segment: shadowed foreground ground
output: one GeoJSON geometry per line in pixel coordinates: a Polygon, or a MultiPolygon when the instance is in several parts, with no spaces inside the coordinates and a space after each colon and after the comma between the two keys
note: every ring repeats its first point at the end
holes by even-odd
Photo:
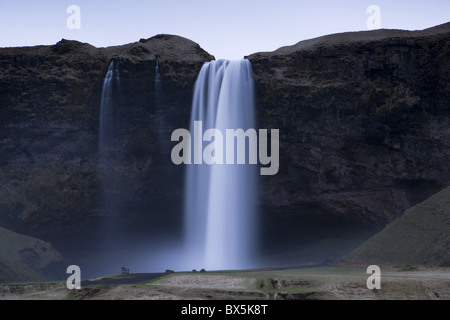
{"type": "Polygon", "coordinates": [[[214,272],[200,273],[176,273],[168,275],[154,274],[141,274],[124,276],[118,275],[82,282],[82,289],[69,291],[64,282],[25,284],[8,284],[0,285],[0,299],[90,299],[99,300],[122,299],[140,300],[145,299],[155,300],[214,299],[275,299],[279,300],[354,299],[450,299],[450,269],[446,268],[433,269],[421,268],[415,271],[401,271],[400,268],[388,267],[381,267],[381,290],[367,290],[366,282],[369,275],[365,273],[367,267],[349,266],[332,266],[328,267],[301,269],[269,269],[253,271],[214,272]]]}

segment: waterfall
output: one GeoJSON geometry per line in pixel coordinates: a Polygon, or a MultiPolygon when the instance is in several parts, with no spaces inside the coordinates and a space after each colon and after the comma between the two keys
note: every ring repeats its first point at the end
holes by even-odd
{"type": "Polygon", "coordinates": [[[120,76],[118,66],[118,62],[111,61],[104,80],[101,99],[101,103],[99,125],[99,151],[102,156],[108,149],[112,147],[112,138],[114,134],[114,102],[120,83],[120,76]]]}
{"type": "Polygon", "coordinates": [[[155,90],[157,93],[161,92],[161,76],[159,70],[159,62],[156,58],[155,76],[155,80],[154,78],[155,84],[155,90]]]}
{"type": "MultiPolygon", "coordinates": [[[[255,166],[248,164],[235,164],[219,165],[195,164],[203,149],[192,152],[192,164],[187,166],[185,200],[185,240],[189,266],[210,269],[234,269],[251,267],[253,261],[255,234],[255,195],[256,181],[255,166]]],[[[205,63],[199,74],[195,85],[191,116],[190,133],[195,136],[194,121],[202,121],[202,132],[197,132],[197,137],[202,136],[207,129],[216,128],[225,134],[226,129],[244,129],[255,128],[254,91],[251,65],[248,60],[229,61],[221,60],[205,63]]],[[[248,150],[245,155],[248,159],[248,150]]],[[[197,141],[201,145],[205,143],[197,141]]]]}
{"type": "Polygon", "coordinates": [[[117,217],[121,211],[118,194],[121,192],[116,170],[117,166],[117,162],[120,157],[120,145],[117,140],[116,111],[120,97],[120,82],[119,63],[113,60],[110,64],[104,79],[101,99],[101,103],[99,121],[99,135],[98,139],[99,161],[99,171],[103,178],[100,187],[100,210],[105,217],[102,222],[102,231],[104,234],[103,241],[107,243],[113,240],[117,231],[117,226],[113,221],[113,217],[117,217]]]}
{"type": "MultiPolygon", "coordinates": [[[[159,65],[159,61],[156,59],[155,71],[154,82],[154,104],[153,108],[156,112],[156,113],[160,111],[163,107],[162,94],[163,96],[162,89],[162,83],[159,65]]],[[[159,131],[159,127],[161,127],[161,125],[158,121],[157,126],[159,131]]]]}
{"type": "Polygon", "coordinates": [[[152,107],[156,116],[154,119],[152,126],[158,135],[159,137],[159,161],[163,162],[167,161],[168,154],[170,154],[170,149],[171,145],[169,140],[168,142],[168,137],[170,137],[170,127],[168,127],[166,119],[166,111],[164,101],[163,84],[160,72],[160,67],[158,59],[156,59],[155,68],[155,75],[153,80],[154,84],[154,103],[152,107]]]}

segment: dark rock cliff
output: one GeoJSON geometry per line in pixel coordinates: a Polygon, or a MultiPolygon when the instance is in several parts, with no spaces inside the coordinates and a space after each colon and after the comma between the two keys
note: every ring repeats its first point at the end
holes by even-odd
{"type": "Polygon", "coordinates": [[[450,183],[450,99],[450,24],[420,31],[383,30],[338,34],[301,42],[293,46],[281,48],[274,52],[253,54],[247,58],[252,62],[257,89],[258,117],[261,128],[280,128],[280,171],[278,175],[261,179],[262,201],[268,212],[278,212],[278,220],[293,221],[299,216],[311,217],[325,222],[332,220],[380,228],[402,214],[404,210],[428,197],[450,183]]]}
{"type": "MultiPolygon", "coordinates": [[[[259,128],[280,128],[280,172],[275,176],[260,177],[262,243],[277,252],[291,243],[295,246],[332,238],[367,237],[401,214],[404,210],[450,184],[450,138],[450,24],[421,31],[382,30],[332,35],[302,42],[270,53],[257,53],[247,57],[253,64],[259,128]]],[[[0,49],[0,225],[26,234],[61,240],[62,235],[89,231],[99,218],[109,214],[100,208],[99,188],[104,178],[98,156],[98,121],[103,80],[111,60],[118,61],[121,75],[121,92],[117,109],[117,156],[105,165],[115,172],[121,191],[116,201],[124,224],[148,228],[150,222],[155,232],[172,225],[178,233],[182,218],[183,169],[170,162],[170,133],[177,127],[187,127],[194,83],[202,64],[214,58],[190,40],[174,36],[160,35],[149,39],[118,47],[98,48],[74,41],[63,40],[53,46],[0,49]],[[159,62],[162,81],[162,95],[157,99],[154,84],[156,58],[159,62]]]]}
{"type": "Polygon", "coordinates": [[[46,46],[0,49],[0,198],[0,223],[22,232],[45,237],[77,232],[93,223],[97,218],[109,214],[101,211],[99,189],[105,175],[98,169],[103,165],[114,170],[122,192],[117,200],[126,219],[131,221],[145,213],[163,216],[181,205],[183,170],[170,164],[170,133],[176,128],[187,126],[194,83],[202,63],[215,59],[194,42],[177,36],[159,35],[152,38],[122,46],[103,48],[96,48],[88,44],[63,39],[54,46],[46,46]],[[99,163],[98,146],[99,115],[103,82],[108,67],[113,60],[119,64],[121,89],[116,106],[116,147],[115,158],[103,164],[99,163]],[[154,80],[157,59],[159,63],[162,86],[157,98],[154,80]]]}

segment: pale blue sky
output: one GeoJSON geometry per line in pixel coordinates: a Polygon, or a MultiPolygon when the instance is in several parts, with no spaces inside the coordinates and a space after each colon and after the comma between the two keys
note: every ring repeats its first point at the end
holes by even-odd
{"type": "Polygon", "coordinates": [[[229,0],[225,1],[209,0],[154,0],[142,1],[56,0],[27,1],[21,0],[0,0],[0,47],[46,44],[54,44],[62,38],[77,40],[90,43],[98,47],[130,43],[162,33],[181,35],[198,43],[206,50],[217,58],[237,59],[249,54],[261,51],[272,51],[282,46],[294,44],[298,41],[336,32],[367,30],[366,22],[369,15],[365,12],[368,6],[374,4],[381,8],[381,27],[414,30],[423,29],[450,21],[450,0],[389,0],[345,0],[341,1],[331,0],[229,0]],[[69,16],[65,9],[72,4],[80,6],[81,12],[81,30],[69,30],[66,26],[66,21],[69,16]]]}

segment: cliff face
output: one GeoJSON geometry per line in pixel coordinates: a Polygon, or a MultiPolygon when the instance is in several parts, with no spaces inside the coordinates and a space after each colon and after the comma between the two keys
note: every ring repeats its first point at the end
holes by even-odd
{"type": "Polygon", "coordinates": [[[450,40],[450,23],[418,32],[388,30],[339,34],[306,41],[268,53],[257,53],[248,57],[253,66],[257,90],[258,116],[261,128],[280,128],[280,171],[278,175],[260,180],[264,206],[289,220],[294,216],[312,216],[326,222],[332,219],[379,228],[401,214],[407,208],[421,201],[450,183],[450,172],[448,164],[450,158],[450,40]]]}
{"type": "Polygon", "coordinates": [[[0,199],[0,224],[19,231],[45,237],[79,231],[109,212],[102,212],[100,189],[108,169],[114,170],[114,176],[120,186],[117,202],[125,217],[145,216],[145,212],[163,212],[161,216],[180,204],[183,174],[181,169],[170,165],[170,132],[176,128],[186,127],[189,119],[192,91],[198,73],[203,63],[214,58],[192,41],[177,36],[159,35],[139,42],[117,47],[99,48],[74,41],[63,40],[52,46],[46,46],[0,49],[0,199]],[[103,82],[108,67],[113,60],[120,65],[120,92],[117,96],[115,120],[116,124],[114,157],[101,163],[98,152],[99,115],[103,82]],[[154,78],[157,59],[161,78],[161,87],[157,93],[154,78]]]}
{"type": "MultiPolygon", "coordinates": [[[[278,175],[259,177],[261,198],[263,245],[283,248],[290,242],[296,245],[328,238],[344,238],[365,230],[379,229],[409,208],[450,183],[450,103],[450,24],[416,32],[384,30],[335,35],[310,40],[269,53],[256,53],[247,58],[252,62],[256,87],[257,115],[259,128],[280,128],[280,170],[278,175]]],[[[99,48],[73,41],[63,40],[53,46],[0,49],[0,215],[0,224],[13,230],[47,239],[70,239],[65,235],[83,232],[95,233],[95,222],[110,214],[103,208],[100,190],[105,181],[105,172],[113,172],[118,189],[109,191],[124,226],[131,225],[158,232],[166,227],[179,234],[182,217],[184,168],[173,165],[170,160],[170,134],[175,128],[187,127],[194,83],[202,63],[215,59],[190,40],[174,36],[160,35],[153,38],[118,47],[99,48]],[[103,81],[111,60],[119,62],[121,90],[117,105],[114,157],[102,161],[98,154],[98,122],[103,81]],[[157,59],[159,63],[162,83],[161,91],[157,92],[154,80],[157,59]]]]}

